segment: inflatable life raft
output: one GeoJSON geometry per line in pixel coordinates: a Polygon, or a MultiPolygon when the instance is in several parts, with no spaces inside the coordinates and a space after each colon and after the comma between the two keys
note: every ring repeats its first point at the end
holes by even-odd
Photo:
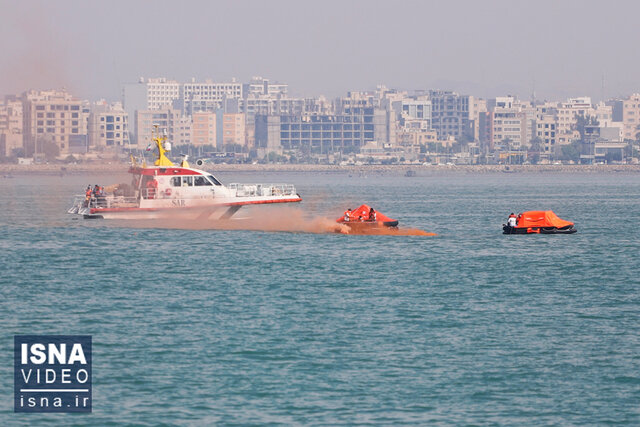
{"type": "Polygon", "coordinates": [[[507,224],[503,224],[503,234],[572,234],[578,232],[574,227],[574,223],[559,218],[554,212],[550,211],[530,211],[521,213],[518,217],[516,227],[507,224]]]}
{"type": "Polygon", "coordinates": [[[364,204],[354,210],[347,210],[344,215],[336,220],[337,223],[344,224],[354,229],[376,228],[385,227],[398,227],[398,220],[392,219],[379,212],[376,211],[367,205],[364,204]]]}

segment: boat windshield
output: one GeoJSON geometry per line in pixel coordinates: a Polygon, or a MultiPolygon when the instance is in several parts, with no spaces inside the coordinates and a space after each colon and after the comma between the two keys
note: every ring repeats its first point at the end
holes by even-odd
{"type": "Polygon", "coordinates": [[[219,186],[223,185],[212,175],[207,175],[208,179],[214,184],[219,186]]]}

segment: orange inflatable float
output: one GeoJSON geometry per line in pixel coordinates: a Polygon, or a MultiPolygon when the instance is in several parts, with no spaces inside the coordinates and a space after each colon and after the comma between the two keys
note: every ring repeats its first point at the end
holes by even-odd
{"type": "Polygon", "coordinates": [[[574,227],[574,223],[569,221],[564,220],[558,217],[552,210],[548,211],[529,211],[519,214],[516,219],[515,225],[509,224],[503,224],[503,234],[571,234],[578,231],[574,227]]]}

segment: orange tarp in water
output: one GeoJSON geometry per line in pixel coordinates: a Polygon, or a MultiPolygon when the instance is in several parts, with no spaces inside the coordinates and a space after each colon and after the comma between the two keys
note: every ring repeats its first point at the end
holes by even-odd
{"type": "Polygon", "coordinates": [[[523,212],[518,220],[517,227],[552,227],[561,228],[570,225],[574,225],[573,223],[559,218],[554,212],[549,210],[550,211],[533,211],[523,212]]]}

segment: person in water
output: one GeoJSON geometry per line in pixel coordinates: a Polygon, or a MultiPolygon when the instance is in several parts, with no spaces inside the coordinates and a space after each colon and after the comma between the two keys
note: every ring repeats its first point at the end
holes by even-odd
{"type": "Polygon", "coordinates": [[[508,218],[507,225],[514,227],[517,225],[517,220],[516,215],[512,212],[509,216],[508,218]]]}
{"type": "Polygon", "coordinates": [[[369,212],[368,220],[371,221],[376,221],[377,215],[376,211],[372,208],[371,208],[369,212]]]}
{"type": "Polygon", "coordinates": [[[351,214],[351,209],[349,208],[344,214],[344,221],[349,223],[351,214]]]}

